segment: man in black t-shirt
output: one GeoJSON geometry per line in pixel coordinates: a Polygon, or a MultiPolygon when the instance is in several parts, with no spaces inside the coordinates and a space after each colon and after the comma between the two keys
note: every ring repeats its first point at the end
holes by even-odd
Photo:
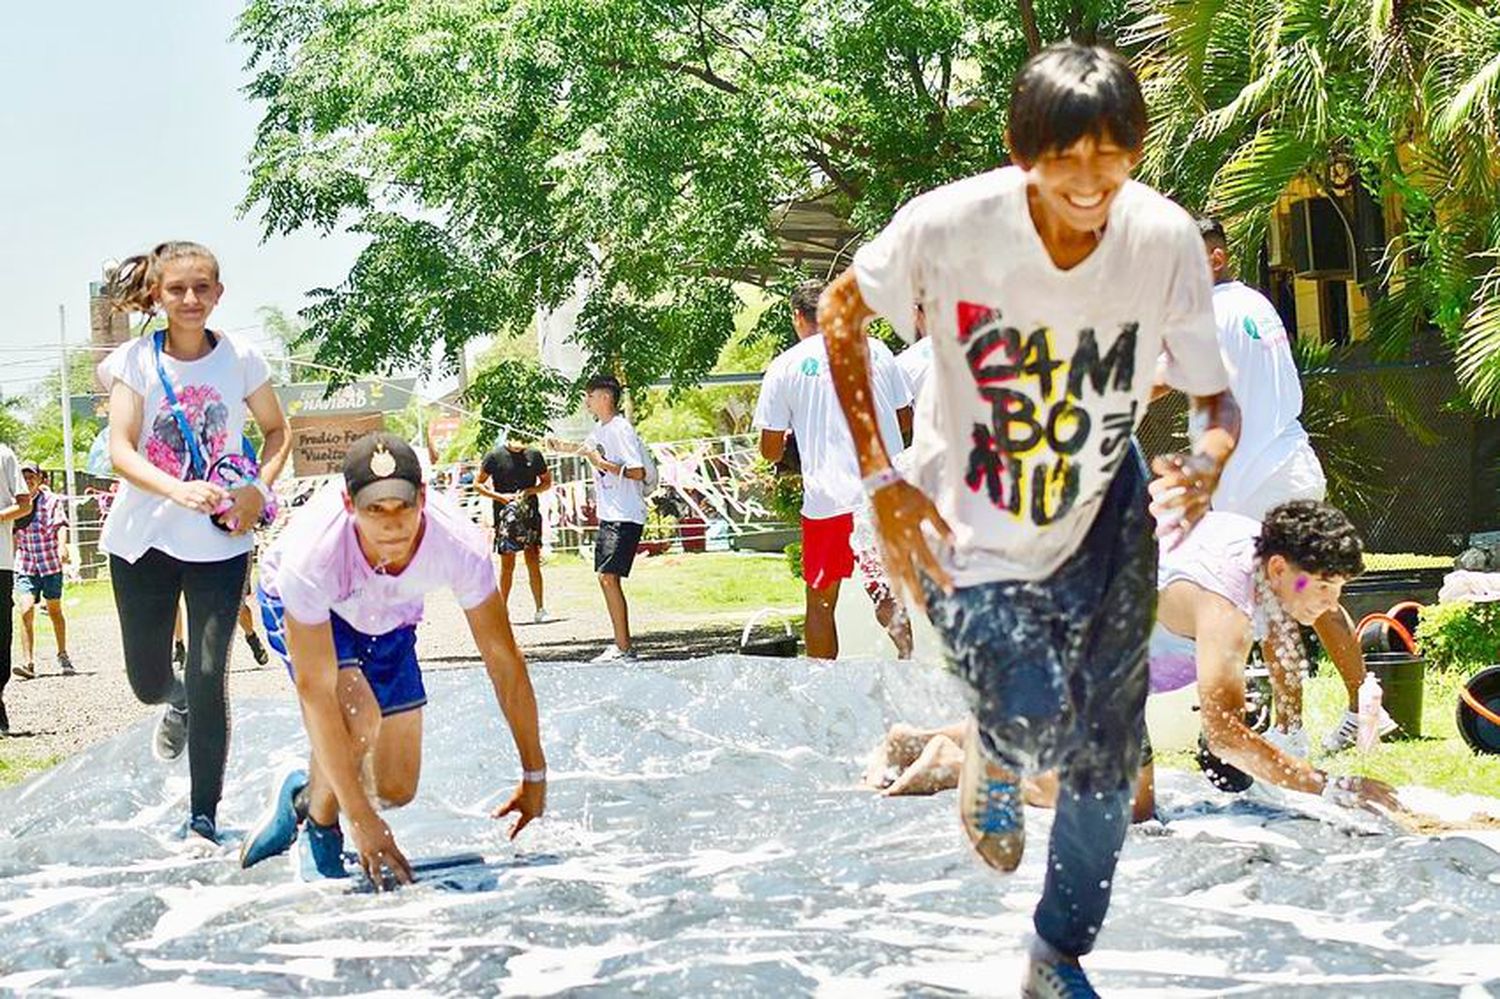
{"type": "Polygon", "coordinates": [[[506,442],[485,455],[475,486],[477,492],[493,500],[495,547],[502,560],[500,588],[503,601],[508,605],[517,552],[523,552],[536,609],[534,620],[539,624],[552,620],[544,605],[541,566],[542,521],[537,496],[552,487],[551,473],[541,452],[517,442],[506,442]]]}

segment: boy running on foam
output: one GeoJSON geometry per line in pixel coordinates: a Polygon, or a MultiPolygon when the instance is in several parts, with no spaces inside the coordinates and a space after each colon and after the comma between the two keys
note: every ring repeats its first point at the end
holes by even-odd
{"type": "Polygon", "coordinates": [[[1178,534],[1200,518],[1236,438],[1238,418],[1215,340],[1209,275],[1197,231],[1186,212],[1128,177],[1140,157],[1146,129],[1145,105],[1135,76],[1118,53],[1063,43],[1034,56],[1019,72],[1011,97],[1008,144],[1016,165],[946,185],[908,203],[824,295],[820,323],[893,581],[916,600],[924,596],[950,662],[971,687],[977,737],[966,739],[960,794],[960,815],[972,843],[989,865],[1006,872],[1019,865],[1024,841],[1021,774],[1057,768],[1062,784],[1025,991],[1038,996],[1094,996],[1077,958],[1091,950],[1105,916],[1139,762],[1147,684],[1146,648],[1154,616],[1156,552],[1144,468],[1131,436],[1150,398],[1156,358],[1167,350],[1170,381],[1192,397],[1194,454],[1156,459],[1158,512],[1178,534]],[[863,324],[878,313],[909,337],[915,305],[922,305],[935,363],[917,412],[915,486],[895,472],[877,429],[863,324]]]}
{"type": "Polygon", "coordinates": [[[544,812],[546,775],[533,689],[496,586],[486,542],[472,523],[446,497],[426,491],[417,454],[397,435],[377,431],[356,442],[345,459],[343,484],[329,484],[303,508],[262,560],[258,595],[270,645],[285,661],[295,681],[312,750],[308,770],[291,773],[281,781],[266,815],[247,836],[240,856],[244,868],[290,849],[305,822],[303,871],[307,876],[344,877],[340,812],[348,819],[361,866],[378,886],[384,869],[401,882],[411,881],[410,866],[376,808],[403,806],[414,797],[419,779],[425,690],[414,650],[425,594],[450,587],[462,608],[519,752],[524,774],[515,791],[491,816],[518,815],[511,837],[544,812]]]}

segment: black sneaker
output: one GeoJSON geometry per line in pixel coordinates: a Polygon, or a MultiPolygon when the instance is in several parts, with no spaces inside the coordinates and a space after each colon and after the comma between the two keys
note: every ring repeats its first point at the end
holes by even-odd
{"type": "Polygon", "coordinates": [[[12,672],[15,678],[19,680],[33,680],[36,676],[35,668],[34,664],[28,663],[24,664],[18,664],[13,667],[12,672]]]}
{"type": "Polygon", "coordinates": [[[186,747],[188,730],[188,717],[186,709],[169,704],[164,708],[156,729],[153,741],[153,753],[159,761],[168,762],[178,759],[186,747]]]}
{"type": "Polygon", "coordinates": [[[253,657],[258,665],[265,666],[269,661],[269,654],[267,650],[257,634],[251,633],[246,634],[246,642],[250,649],[253,657]]]}

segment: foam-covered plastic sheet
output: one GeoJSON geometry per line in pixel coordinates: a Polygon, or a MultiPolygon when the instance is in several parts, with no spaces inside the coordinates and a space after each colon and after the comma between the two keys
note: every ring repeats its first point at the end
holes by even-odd
{"type": "MultiPolygon", "coordinates": [[[[354,892],[350,883],[294,884],[284,858],[242,873],[232,855],[194,856],[170,836],[185,814],[186,767],[153,761],[142,726],[0,796],[0,992],[71,996],[111,989],[157,996],[168,982],[203,993],[801,995],[1015,994],[1022,944],[1041,879],[1048,813],[1029,812],[1033,843],[1021,871],[1005,881],[972,861],[957,826],[953,797],[886,800],[856,788],[865,756],[890,721],[939,722],[959,703],[945,677],[910,665],[719,658],[686,663],[535,667],[551,776],[549,815],[512,847],[486,812],[512,787],[518,764],[480,669],[430,674],[425,769],[418,801],[390,817],[400,843],[414,859],[477,850],[488,863],[385,896],[354,892]]],[[[1115,906],[1090,965],[1098,987],[1111,996],[1500,996],[1500,854],[1478,837],[1413,838],[1376,819],[1354,821],[1308,799],[1218,796],[1195,774],[1167,773],[1160,796],[1170,822],[1131,832],[1116,881],[1115,906]]],[[[294,702],[239,702],[221,826],[242,830],[261,809],[272,775],[306,747],[294,702]]]]}

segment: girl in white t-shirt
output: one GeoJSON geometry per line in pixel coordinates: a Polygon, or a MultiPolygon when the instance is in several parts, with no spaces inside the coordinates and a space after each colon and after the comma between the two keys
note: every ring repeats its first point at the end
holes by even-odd
{"type": "Polygon", "coordinates": [[[209,250],[192,242],[167,242],[123,262],[110,284],[114,310],[166,315],[167,327],[117,347],[98,367],[99,380],[109,388],[109,454],[122,486],[101,533],[101,547],[108,553],[127,673],[135,695],[145,703],[165,705],[154,739],[156,757],[170,761],[188,749],[191,785],[189,818],[182,831],[217,842],[216,815],[228,750],[227,663],[253,542],[251,533],[273,499],[269,487],[283,468],[289,445],[287,426],[262,356],[249,344],[205,326],[223,291],[217,261],[209,250]],[[258,477],[229,488],[215,472],[242,455],[242,428],[251,414],[265,435],[258,477]],[[177,676],[171,665],[174,621],[179,598],[186,597],[188,640],[184,677],[177,676]]]}

